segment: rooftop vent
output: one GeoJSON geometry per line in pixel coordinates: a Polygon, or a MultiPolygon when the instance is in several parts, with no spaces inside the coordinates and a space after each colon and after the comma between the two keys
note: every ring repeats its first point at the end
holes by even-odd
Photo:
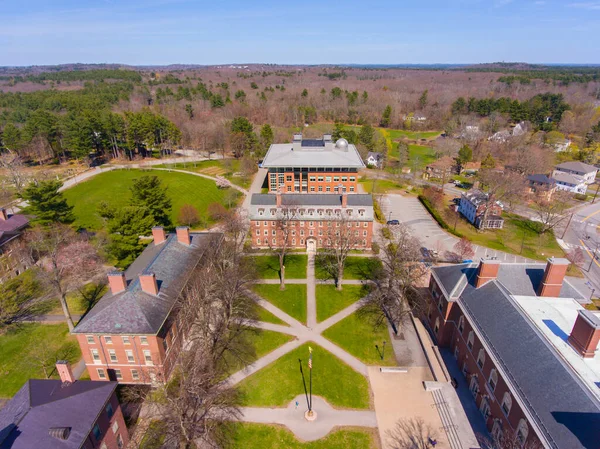
{"type": "Polygon", "coordinates": [[[49,435],[54,438],[61,440],[66,440],[70,437],[71,427],[52,427],[48,429],[48,431],[49,435]]]}

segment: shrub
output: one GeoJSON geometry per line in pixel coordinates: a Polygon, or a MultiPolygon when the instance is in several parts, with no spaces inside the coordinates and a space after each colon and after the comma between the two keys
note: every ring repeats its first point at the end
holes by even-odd
{"type": "Polygon", "coordinates": [[[375,242],[373,242],[372,245],[372,250],[374,254],[379,254],[380,250],[380,246],[375,242]]]}
{"type": "Polygon", "coordinates": [[[418,198],[423,205],[432,216],[438,223],[442,228],[455,235],[459,237],[464,237],[461,233],[453,230],[446,222],[441,215],[433,206],[429,200],[423,195],[419,195],[418,198]]]}

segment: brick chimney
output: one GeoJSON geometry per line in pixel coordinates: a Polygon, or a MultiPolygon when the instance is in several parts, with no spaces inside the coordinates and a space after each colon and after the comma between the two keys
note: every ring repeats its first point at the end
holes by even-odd
{"type": "Polygon", "coordinates": [[[278,208],[282,206],[282,189],[281,187],[277,189],[276,196],[276,205],[278,208]]]}
{"type": "Polygon", "coordinates": [[[58,360],[56,363],[56,368],[62,382],[65,383],[70,383],[68,384],[74,383],[76,379],[75,379],[69,362],[65,360],[58,360]]]}
{"type": "Polygon", "coordinates": [[[2,208],[0,208],[0,221],[4,221],[8,220],[8,212],[6,209],[2,208]]]}
{"type": "Polygon", "coordinates": [[[558,297],[560,293],[566,272],[570,263],[566,258],[549,258],[545,270],[542,280],[538,288],[538,296],[547,297],[558,297]]]}
{"type": "Polygon", "coordinates": [[[500,265],[500,261],[496,260],[482,259],[479,265],[476,278],[475,287],[478,288],[482,286],[488,282],[497,278],[499,270],[500,265]]]}
{"type": "Polygon", "coordinates": [[[158,295],[158,286],[155,274],[151,272],[143,272],[139,277],[140,283],[142,290],[146,293],[154,296],[158,295]]]}
{"type": "Polygon", "coordinates": [[[108,274],[108,280],[110,289],[113,295],[121,292],[126,290],[127,284],[125,277],[125,273],[121,271],[113,271],[108,274]]]}
{"type": "MultiPolygon", "coordinates": [[[[347,207],[347,203],[348,197],[346,192],[344,191],[342,191],[341,198],[341,202],[342,208],[346,208],[347,207]]],[[[341,191],[341,186],[340,189],[341,191]]]]}
{"type": "Polygon", "coordinates": [[[152,228],[152,233],[155,246],[156,245],[158,245],[166,241],[166,234],[164,228],[159,226],[157,226],[152,228]]]}
{"type": "Polygon", "coordinates": [[[191,242],[189,228],[190,227],[184,226],[180,226],[176,228],[176,233],[178,242],[188,246],[192,243],[191,242]]]}
{"type": "Polygon", "coordinates": [[[577,352],[585,358],[593,358],[596,350],[600,341],[600,316],[588,310],[584,309],[578,311],[578,315],[568,339],[568,341],[577,352]]]}

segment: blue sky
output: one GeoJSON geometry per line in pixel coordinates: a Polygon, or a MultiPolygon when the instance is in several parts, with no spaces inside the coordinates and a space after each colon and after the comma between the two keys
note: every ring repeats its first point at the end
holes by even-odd
{"type": "Polygon", "coordinates": [[[97,63],[156,64],[186,63],[209,64],[256,62],[261,63],[469,63],[503,61],[522,61],[536,63],[600,63],[600,0],[477,0],[315,1],[311,0],[289,1],[96,0],[0,0],[0,65],[53,64],[75,62],[97,63]]]}

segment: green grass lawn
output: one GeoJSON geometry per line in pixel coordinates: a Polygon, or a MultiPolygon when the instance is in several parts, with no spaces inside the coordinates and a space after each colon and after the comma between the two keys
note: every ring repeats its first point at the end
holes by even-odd
{"type": "Polygon", "coordinates": [[[241,161],[234,159],[216,159],[214,160],[195,162],[175,163],[156,165],[155,168],[169,168],[188,171],[205,174],[212,177],[223,176],[233,183],[243,188],[249,188],[252,182],[252,176],[247,177],[241,176],[234,176],[235,173],[240,173],[241,166],[241,161]]]}
{"type": "MultiPolygon", "coordinates": [[[[367,280],[372,278],[372,274],[377,268],[381,267],[381,263],[378,258],[354,256],[347,256],[344,267],[344,279],[349,280],[367,280]]],[[[315,265],[315,275],[318,279],[323,280],[332,279],[332,277],[316,260],[315,265]]]]}
{"type": "Polygon", "coordinates": [[[129,189],[134,179],[146,175],[157,176],[167,188],[167,193],[172,202],[171,218],[174,224],[178,223],[177,219],[181,207],[185,204],[192,204],[198,211],[201,218],[207,224],[211,223],[206,213],[208,205],[215,202],[226,205],[226,193],[229,189],[218,189],[214,181],[196,176],[180,173],[155,170],[146,171],[138,170],[116,170],[100,174],[63,192],[69,204],[74,206],[74,213],[76,217],[75,226],[96,230],[102,228],[102,222],[97,213],[98,205],[101,201],[107,201],[113,208],[127,205],[131,196],[129,189]]]}
{"type": "Polygon", "coordinates": [[[253,290],[260,296],[274,305],[292,317],[305,324],[307,317],[307,298],[306,285],[302,284],[287,284],[285,290],[280,290],[279,285],[267,284],[258,284],[253,286],[253,290]]]}
{"type": "Polygon", "coordinates": [[[389,335],[387,328],[383,325],[375,328],[368,318],[360,315],[361,314],[356,312],[326,330],[322,335],[365,363],[371,365],[385,365],[392,366],[397,364],[391,347],[389,335]],[[383,361],[375,345],[378,345],[380,352],[382,349],[383,341],[387,341],[383,361]]]}
{"type": "Polygon", "coordinates": [[[302,359],[306,373],[309,351],[309,344],[313,349],[313,394],[325,398],[332,406],[340,408],[369,409],[369,389],[367,379],[327,351],[313,343],[307,343],[285,355],[266,367],[247,378],[239,384],[243,405],[263,407],[280,407],[287,406],[294,397],[304,393],[298,359],[302,359]]]}
{"type": "MultiPolygon", "coordinates": [[[[70,312],[75,315],[82,315],[92,307],[106,292],[108,287],[105,285],[99,285],[90,283],[85,285],[79,290],[72,291],[67,294],[67,302],[70,312]]],[[[58,298],[54,298],[47,300],[34,305],[35,315],[62,315],[63,312],[58,298]]]]}
{"type": "Polygon", "coordinates": [[[388,130],[389,136],[392,140],[403,139],[416,140],[425,139],[429,139],[437,136],[442,133],[439,131],[424,131],[420,132],[416,131],[401,130],[393,129],[388,130]]]}
{"type": "Polygon", "coordinates": [[[12,327],[0,336],[0,397],[6,398],[11,397],[21,388],[25,381],[31,378],[44,378],[42,363],[46,365],[54,378],[58,378],[54,369],[54,364],[57,359],[66,359],[73,363],[81,358],[79,346],[75,338],[68,334],[67,324],[47,324],[27,323],[12,327]]]}
{"type": "MultiPolygon", "coordinates": [[[[246,334],[247,342],[254,348],[255,356],[249,359],[247,363],[251,363],[286,343],[292,340],[293,336],[272,331],[252,328],[246,334]]],[[[227,367],[230,374],[232,374],[244,368],[245,364],[238,359],[232,360],[234,359],[229,358],[227,367]]]]}
{"type": "Polygon", "coordinates": [[[287,324],[276,316],[264,308],[257,304],[256,311],[256,319],[259,321],[275,324],[287,326],[287,324]]]}
{"type": "Polygon", "coordinates": [[[366,293],[366,286],[358,285],[344,285],[342,290],[338,291],[334,285],[328,284],[321,284],[316,286],[317,314],[317,321],[320,322],[326,319],[349,306],[363,297],[366,293]]]}
{"type": "Polygon", "coordinates": [[[392,191],[396,191],[400,190],[405,186],[394,181],[389,180],[385,179],[381,179],[375,180],[366,178],[359,181],[363,187],[366,193],[384,194],[392,191]]]}
{"type": "Polygon", "coordinates": [[[292,432],[285,427],[272,425],[253,423],[236,423],[234,437],[235,447],[241,449],[359,449],[374,449],[378,447],[377,438],[373,430],[353,428],[335,430],[322,439],[311,442],[302,442],[296,439],[292,432]]]}
{"type": "MultiPolygon", "coordinates": [[[[258,277],[262,279],[280,279],[279,262],[278,256],[274,255],[264,255],[262,256],[250,256],[258,273],[258,277]]],[[[307,271],[307,256],[302,254],[287,254],[284,261],[285,269],[285,279],[306,279],[307,271]]]]}

